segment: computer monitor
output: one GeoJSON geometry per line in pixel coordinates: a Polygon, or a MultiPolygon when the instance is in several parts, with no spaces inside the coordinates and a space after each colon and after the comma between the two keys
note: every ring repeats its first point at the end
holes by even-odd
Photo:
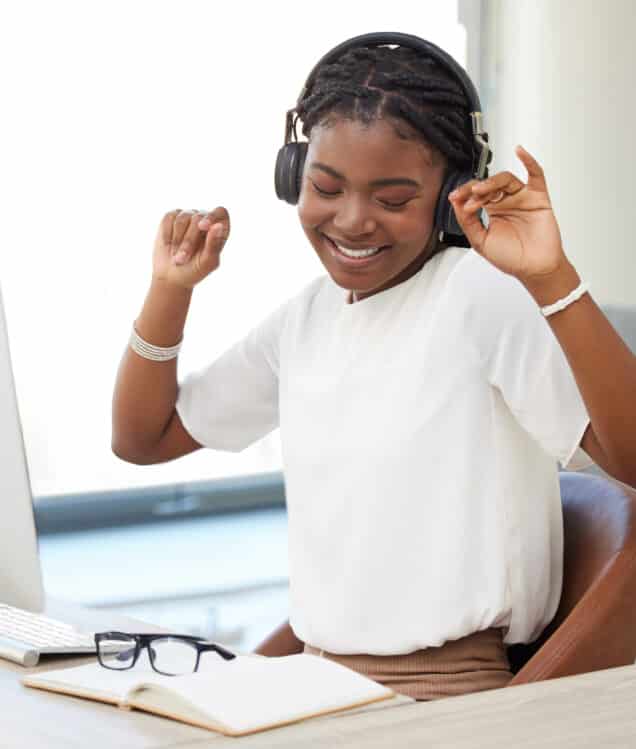
{"type": "Polygon", "coordinates": [[[1,288],[0,289],[0,604],[6,604],[36,612],[44,611],[44,594],[34,518],[31,489],[10,356],[8,333],[1,288]]]}

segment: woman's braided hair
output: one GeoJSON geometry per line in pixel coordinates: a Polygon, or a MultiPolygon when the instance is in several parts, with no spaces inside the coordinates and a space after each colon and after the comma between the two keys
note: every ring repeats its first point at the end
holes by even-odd
{"type": "Polygon", "coordinates": [[[308,138],[313,127],[328,120],[330,115],[338,115],[368,124],[382,117],[390,117],[407,123],[423,140],[446,157],[449,167],[464,171],[471,171],[473,164],[473,138],[470,117],[470,104],[462,87],[453,76],[438,62],[421,51],[406,47],[371,46],[351,49],[335,62],[323,65],[319,68],[309,91],[296,108],[297,117],[302,121],[302,133],[308,138]]]}

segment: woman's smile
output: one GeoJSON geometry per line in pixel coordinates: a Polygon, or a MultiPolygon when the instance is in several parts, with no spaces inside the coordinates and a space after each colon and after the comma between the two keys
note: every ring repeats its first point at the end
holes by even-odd
{"type": "Polygon", "coordinates": [[[379,254],[390,249],[390,245],[363,246],[361,247],[351,246],[350,244],[323,234],[324,239],[327,241],[329,250],[335,259],[349,267],[365,267],[377,259],[379,254]]]}

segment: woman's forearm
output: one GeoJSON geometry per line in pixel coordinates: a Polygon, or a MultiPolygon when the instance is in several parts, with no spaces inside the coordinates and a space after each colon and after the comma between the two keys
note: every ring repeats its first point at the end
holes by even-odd
{"type": "MultiPolygon", "coordinates": [[[[145,462],[144,456],[159,440],[173,414],[178,390],[177,381],[177,359],[158,363],[144,358],[127,347],[122,358],[114,390],[112,414],[112,447],[114,452],[124,459],[136,462],[145,462]]],[[[137,333],[145,340],[155,345],[165,347],[174,345],[181,340],[191,298],[192,291],[161,281],[153,279],[141,312],[135,323],[137,333]]]]}
{"type": "MultiPolygon", "coordinates": [[[[584,294],[581,298],[564,309],[546,318],[568,360],[589,415],[593,433],[584,446],[594,460],[611,475],[631,485],[636,485],[636,359],[589,294],[584,294]]],[[[544,306],[564,297],[580,284],[580,277],[571,263],[567,262],[555,273],[525,281],[525,286],[539,305],[544,306]]]]}

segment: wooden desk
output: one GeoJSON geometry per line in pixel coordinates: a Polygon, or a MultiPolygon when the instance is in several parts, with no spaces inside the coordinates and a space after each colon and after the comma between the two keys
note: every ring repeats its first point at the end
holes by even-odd
{"type": "MultiPolygon", "coordinates": [[[[555,747],[562,749],[588,747],[636,747],[636,665],[426,703],[391,704],[379,703],[382,707],[332,715],[238,739],[228,738],[200,729],[142,713],[23,687],[19,678],[29,672],[87,663],[87,658],[49,660],[33,669],[24,669],[5,661],[0,661],[0,748],[21,747],[55,749],[77,747],[130,749],[141,747],[200,749],[207,747],[298,747],[310,742],[311,748],[406,747],[498,748],[555,747]]],[[[104,629],[129,626],[132,622],[100,612],[74,611],[74,621],[104,629]]],[[[50,611],[60,617],[63,610],[58,607],[50,611]]]]}

